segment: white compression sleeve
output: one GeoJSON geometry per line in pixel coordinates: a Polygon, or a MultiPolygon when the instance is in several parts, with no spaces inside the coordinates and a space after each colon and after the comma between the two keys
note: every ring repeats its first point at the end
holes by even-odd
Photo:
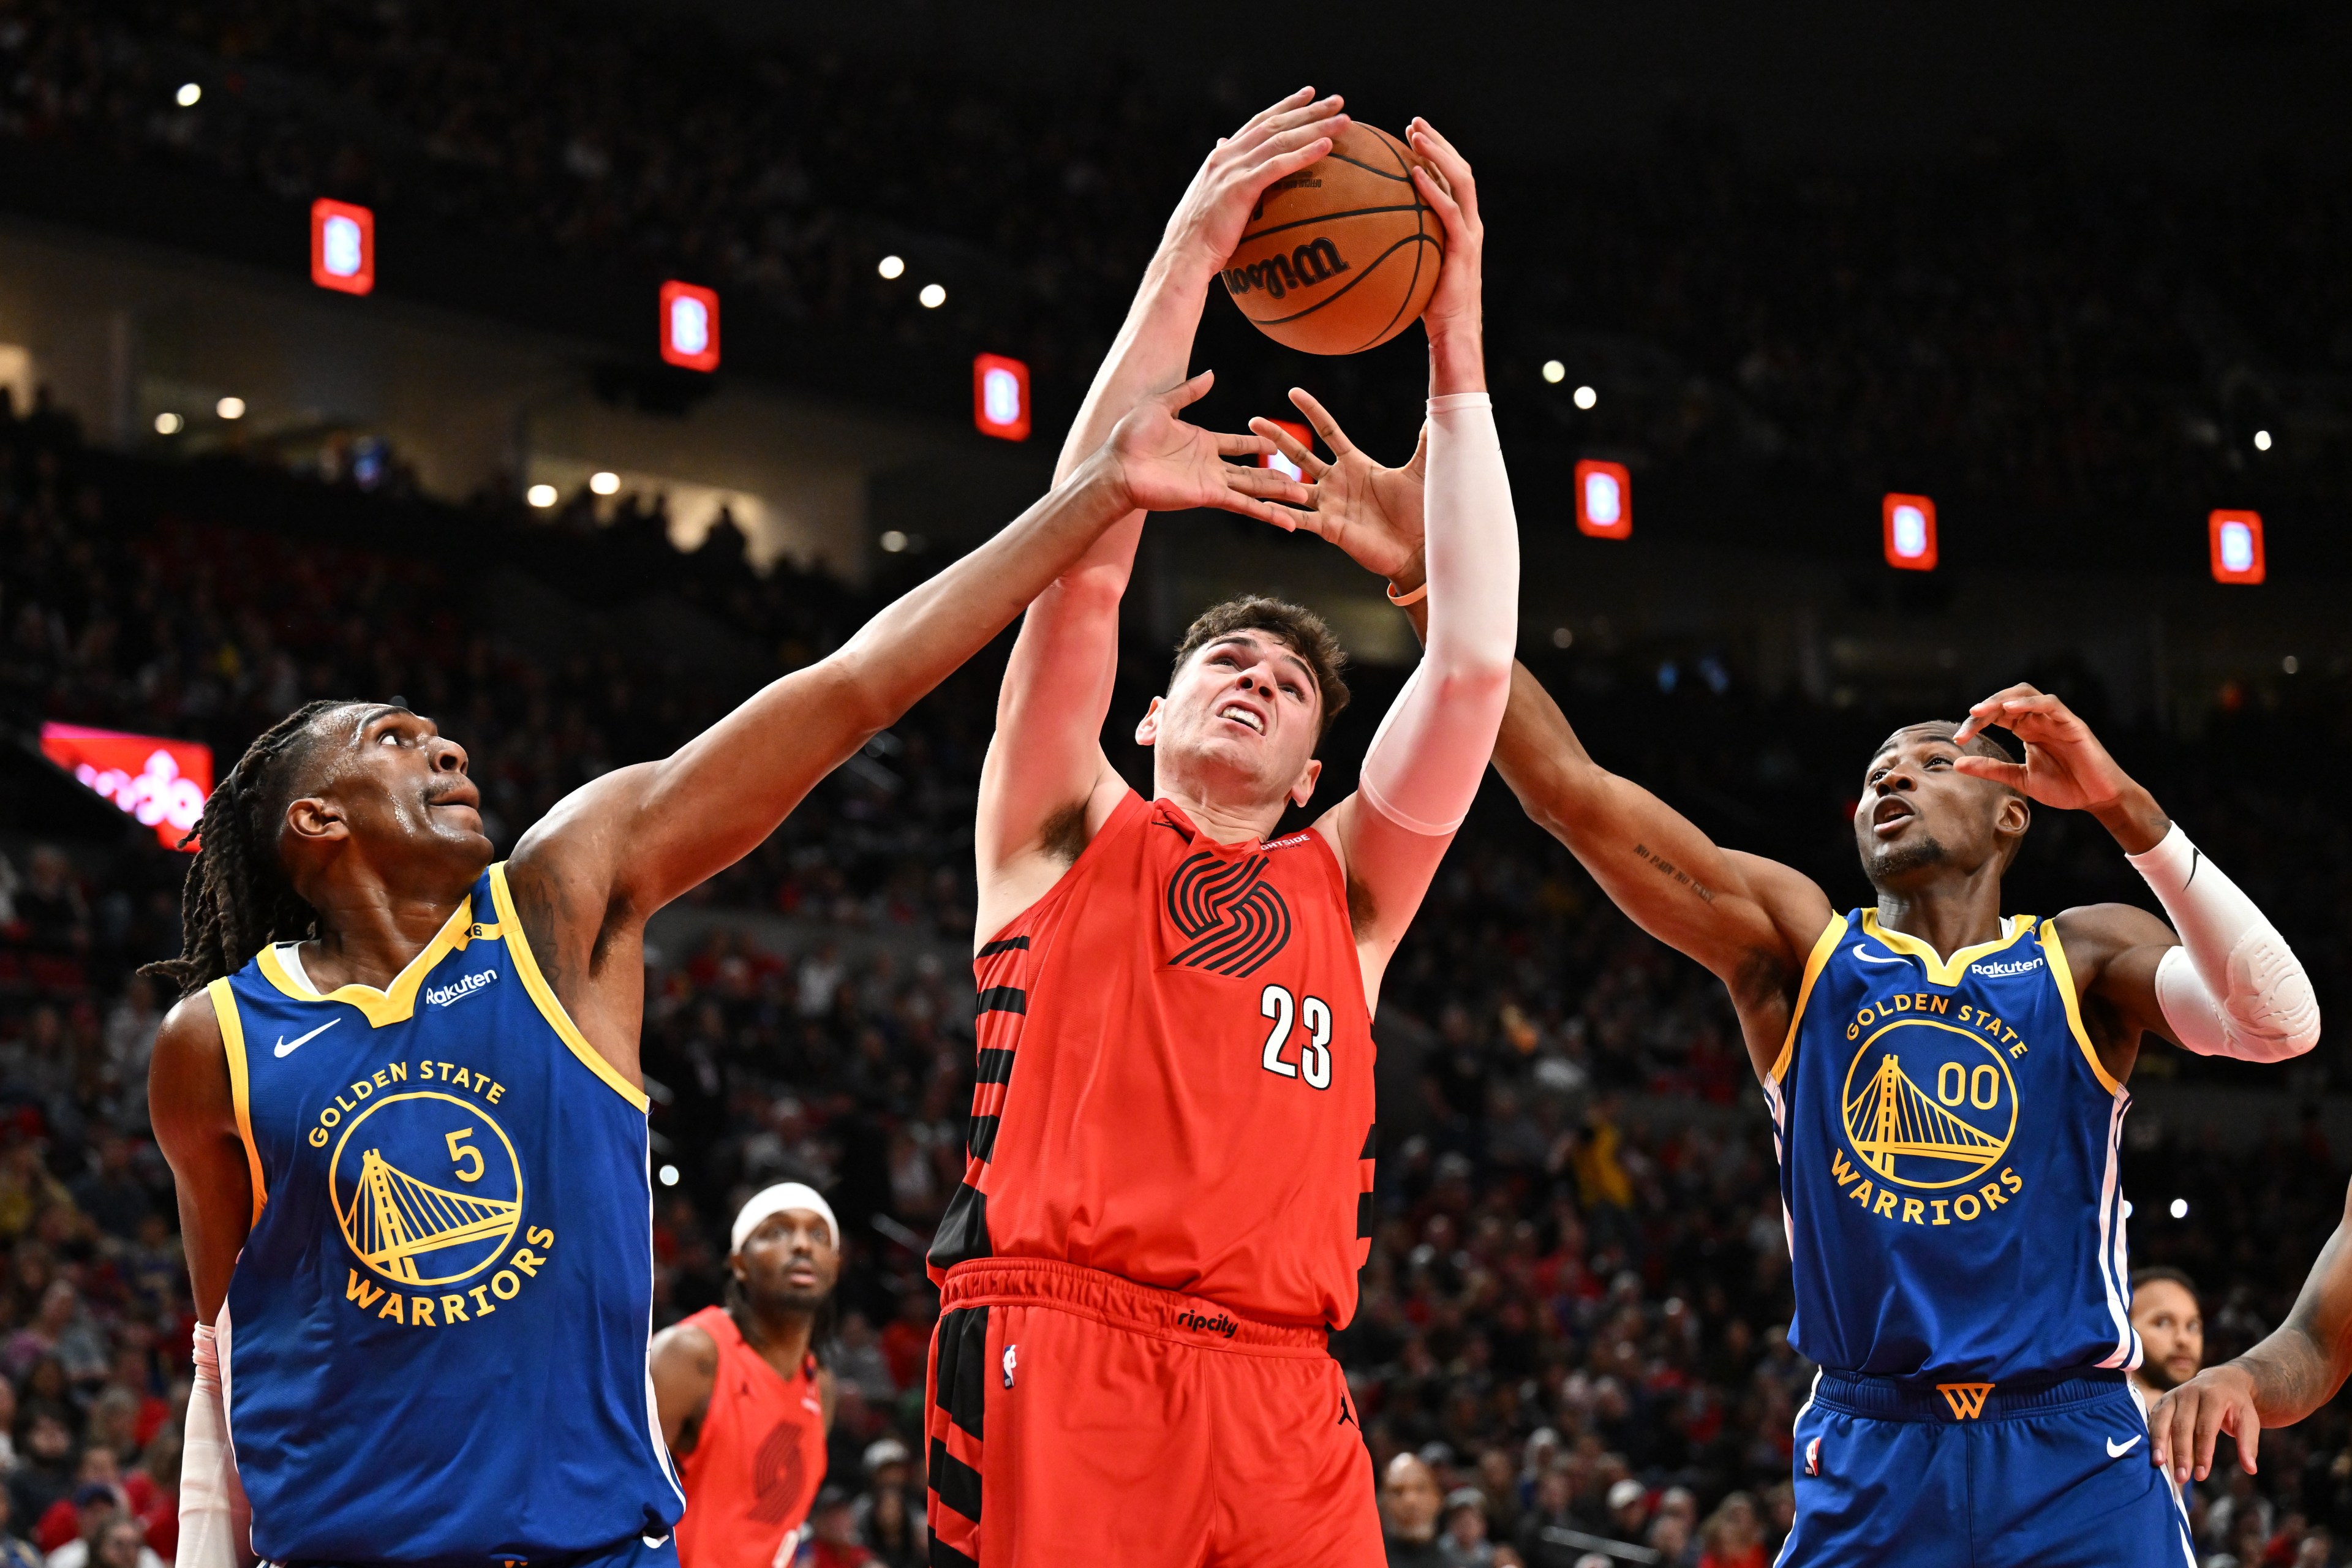
{"type": "Polygon", "coordinates": [[[2162,1013],[2179,1044],[2193,1052],[2257,1061],[2279,1061],[2308,1051],[2319,1037],[2319,1013],[2310,979],[2283,937],[2247,896],[2198,849],[2176,823],[2155,848],[2127,858],[2157,894],[2182,943],[2160,960],[2155,986],[2162,1013]]]}
{"type": "Polygon", "coordinates": [[[249,1553],[249,1510],[236,1472],[228,1436],[215,1335],[212,1324],[198,1324],[194,1331],[194,1367],[191,1394],[184,1425],[182,1472],[179,1494],[180,1533],[175,1562],[179,1568],[239,1568],[249,1553]]]}
{"type": "Polygon", "coordinates": [[[1370,805],[1407,831],[1427,836],[1450,835],[1466,816],[1487,764],[1508,697],[1517,616],[1518,551],[1514,509],[1489,396],[1481,393],[1433,397],[1428,405],[1431,428],[1424,510],[1429,631],[1423,658],[1385,716],[1366,753],[1359,786],[1370,805]]]}

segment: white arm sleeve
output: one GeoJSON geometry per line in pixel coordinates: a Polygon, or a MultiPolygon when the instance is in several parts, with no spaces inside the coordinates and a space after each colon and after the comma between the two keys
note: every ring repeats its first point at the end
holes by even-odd
{"type": "Polygon", "coordinates": [[[2241,889],[2193,845],[2176,823],[2157,847],[2127,858],[2154,889],[2182,943],[2160,960],[2155,985],[2161,1011],[2179,1043],[2193,1052],[2269,1063],[2309,1051],[2319,1037],[2319,1012],[2308,975],[2280,933],[2241,889]]]}
{"type": "Polygon", "coordinates": [[[1454,832],[1467,814],[1491,755],[1508,696],[1517,616],[1518,557],[1515,513],[1489,396],[1479,392],[1435,397],[1429,400],[1430,444],[1425,499],[1428,635],[1423,658],[1388,711],[1367,751],[1359,785],[1367,802],[1389,820],[1414,834],[1438,837],[1454,832]]]}
{"type": "Polygon", "coordinates": [[[179,1496],[180,1533],[175,1562],[177,1568],[239,1568],[249,1553],[250,1520],[229,1442],[215,1331],[211,1324],[198,1324],[194,1331],[194,1367],[192,1390],[184,1420],[182,1470],[179,1496]]]}

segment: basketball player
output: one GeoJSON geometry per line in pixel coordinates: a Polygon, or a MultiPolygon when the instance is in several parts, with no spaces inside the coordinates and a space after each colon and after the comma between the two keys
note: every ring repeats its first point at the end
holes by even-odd
{"type": "MultiPolygon", "coordinates": [[[[1479,308],[1480,229],[1470,167],[1418,121],[1412,145],[1436,166],[1416,187],[1445,226],[1447,259],[1425,316],[1431,359],[1429,648],[1365,755],[1359,789],[1299,832],[1274,837],[1284,813],[1314,798],[1318,740],[1346,697],[1331,634],[1307,610],[1265,598],[1238,599],[1201,615],[1133,734],[1153,752],[1153,797],[1130,790],[1103,751],[1121,603],[1141,518],[1115,528],[1031,606],[1008,666],[978,803],[978,1079],[967,1172],[930,1251],[944,1310],[933,1341],[929,1472],[934,1564],[987,1568],[1114,1562],[1135,1568],[1289,1563],[1373,1568],[1382,1555],[1370,1461],[1327,1331],[1349,1321],[1368,1241],[1374,1128],[1372,1015],[1383,970],[1476,789],[1508,688],[1517,589],[1516,523],[1484,380],[1479,308]]],[[[1265,184],[1324,148],[1339,103],[1298,93],[1259,116],[1213,153],[1185,196],[1063,452],[1066,468],[1139,395],[1182,374],[1205,293],[1265,184]]]]}
{"type": "Polygon", "coordinates": [[[2152,1406],[2161,1395],[2193,1378],[2201,1368],[2204,1339],[2201,1312],[2193,1281],[2183,1270],[2167,1266],[2150,1266],[2132,1271],[2131,1321],[2143,1346],[2142,1364],[2130,1374],[2145,1405],[2152,1406]]]}
{"type": "Polygon", "coordinates": [[[154,1130],[174,1170],[200,1327],[182,1489],[184,1565],[221,1568],[246,1552],[239,1496],[251,1499],[251,1549],[277,1563],[668,1563],[681,1499],[653,1410],[647,1367],[652,1265],[646,1108],[638,1056],[646,916],[759,845],[813,785],[995,634],[1106,530],[1139,509],[1214,505],[1264,517],[1288,482],[1223,462],[1267,443],[1202,432],[1177,418],[1208,378],[1137,403],[1097,449],[1015,524],[882,613],[836,653],[770,686],[666,761],[613,770],[561,801],[498,866],[463,750],[397,703],[316,702],[257,740],[208,801],[185,898],[184,956],[158,967],[184,994],[162,1026],[152,1070],[154,1130]]]}
{"type": "MultiPolygon", "coordinates": [[[[2136,1455],[2148,1428],[2124,1380],[2142,1353],[2130,1321],[2118,1149],[2127,1077],[2147,1032],[2203,1053],[2275,1062],[2310,1049],[2319,1024],[2310,981],[2275,929],[2056,698],[2017,685],[1976,704],[1964,721],[1909,724],[1888,735],[1864,766],[1853,832],[1878,905],[1837,914],[1816,884],[1788,867],[1717,846],[1654,795],[1594,764],[1552,698],[1519,667],[1493,760],[1530,816],[1562,840],[1636,924],[1709,967],[1727,986],[1776,1124],[1797,1302],[1790,1342],[1823,1368],[1796,1425],[1796,1523],[1783,1564],[2136,1564],[2183,1561],[2187,1526],[2170,1490],[2136,1455]],[[2092,814],[2147,879],[2173,923],[2123,904],[2079,906],[2045,920],[2001,914],[2000,883],[2038,805],[2092,814]],[[2024,742],[2022,762],[1983,731],[1998,723],[2024,742]]],[[[1418,471],[1373,465],[1310,395],[1292,395],[1335,455],[1328,464],[1263,420],[1318,490],[1317,528],[1406,597],[1423,583],[1418,471]]]]}
{"type": "Polygon", "coordinates": [[[826,1438],[833,1422],[835,1385],[813,1353],[814,1325],[837,1283],[841,1259],[838,1223],[823,1196],[802,1183],[769,1186],[746,1203],[732,1223],[730,1304],[704,1309],[663,1331],[652,1343],[651,1369],[664,1439],[677,1458],[688,1505],[676,1531],[681,1568],[766,1568],[789,1562],[826,1469],[826,1438]]]}

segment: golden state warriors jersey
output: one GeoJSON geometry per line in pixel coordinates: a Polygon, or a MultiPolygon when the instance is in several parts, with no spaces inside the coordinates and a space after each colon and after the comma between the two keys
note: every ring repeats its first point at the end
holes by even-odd
{"type": "Polygon", "coordinates": [[[2138,1365],[2141,1347],[2131,1325],[2118,1141],[2130,1096],[2104,1068],[2083,1026],[2073,979],[2053,922],[2009,916],[2001,938],[1941,958],[1923,941],[1880,927],[1874,909],[1832,918],[1810,956],[1787,1042],[1765,1088],[1776,1123],[1796,1305],[1790,1338],[1803,1354],[1833,1372],[1906,1378],[1948,1375],[1987,1381],[2138,1365]]]}
{"type": "Polygon", "coordinates": [[[230,1437],[253,1515],[253,1547],[265,1560],[487,1565],[561,1556],[668,1532],[684,1505],[655,1415],[647,1363],[653,1283],[646,1100],[580,1036],[536,965],[499,865],[387,990],[351,984],[321,996],[274,947],[209,988],[226,1047],[234,1106],[256,1193],[252,1230],[233,1274],[220,1331],[230,1437]]]}

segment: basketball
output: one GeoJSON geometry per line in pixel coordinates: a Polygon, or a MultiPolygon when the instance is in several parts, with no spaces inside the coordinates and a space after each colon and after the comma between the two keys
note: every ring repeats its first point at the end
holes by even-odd
{"type": "Polygon", "coordinates": [[[1396,137],[1356,121],[1346,128],[1324,159],[1269,186],[1222,274],[1225,288],[1244,314],[1266,335],[1290,348],[1326,356],[1356,353],[1385,342],[1418,319],[1432,296],[1444,258],[1444,228],[1410,178],[1411,167],[1426,163],[1396,137]]]}

